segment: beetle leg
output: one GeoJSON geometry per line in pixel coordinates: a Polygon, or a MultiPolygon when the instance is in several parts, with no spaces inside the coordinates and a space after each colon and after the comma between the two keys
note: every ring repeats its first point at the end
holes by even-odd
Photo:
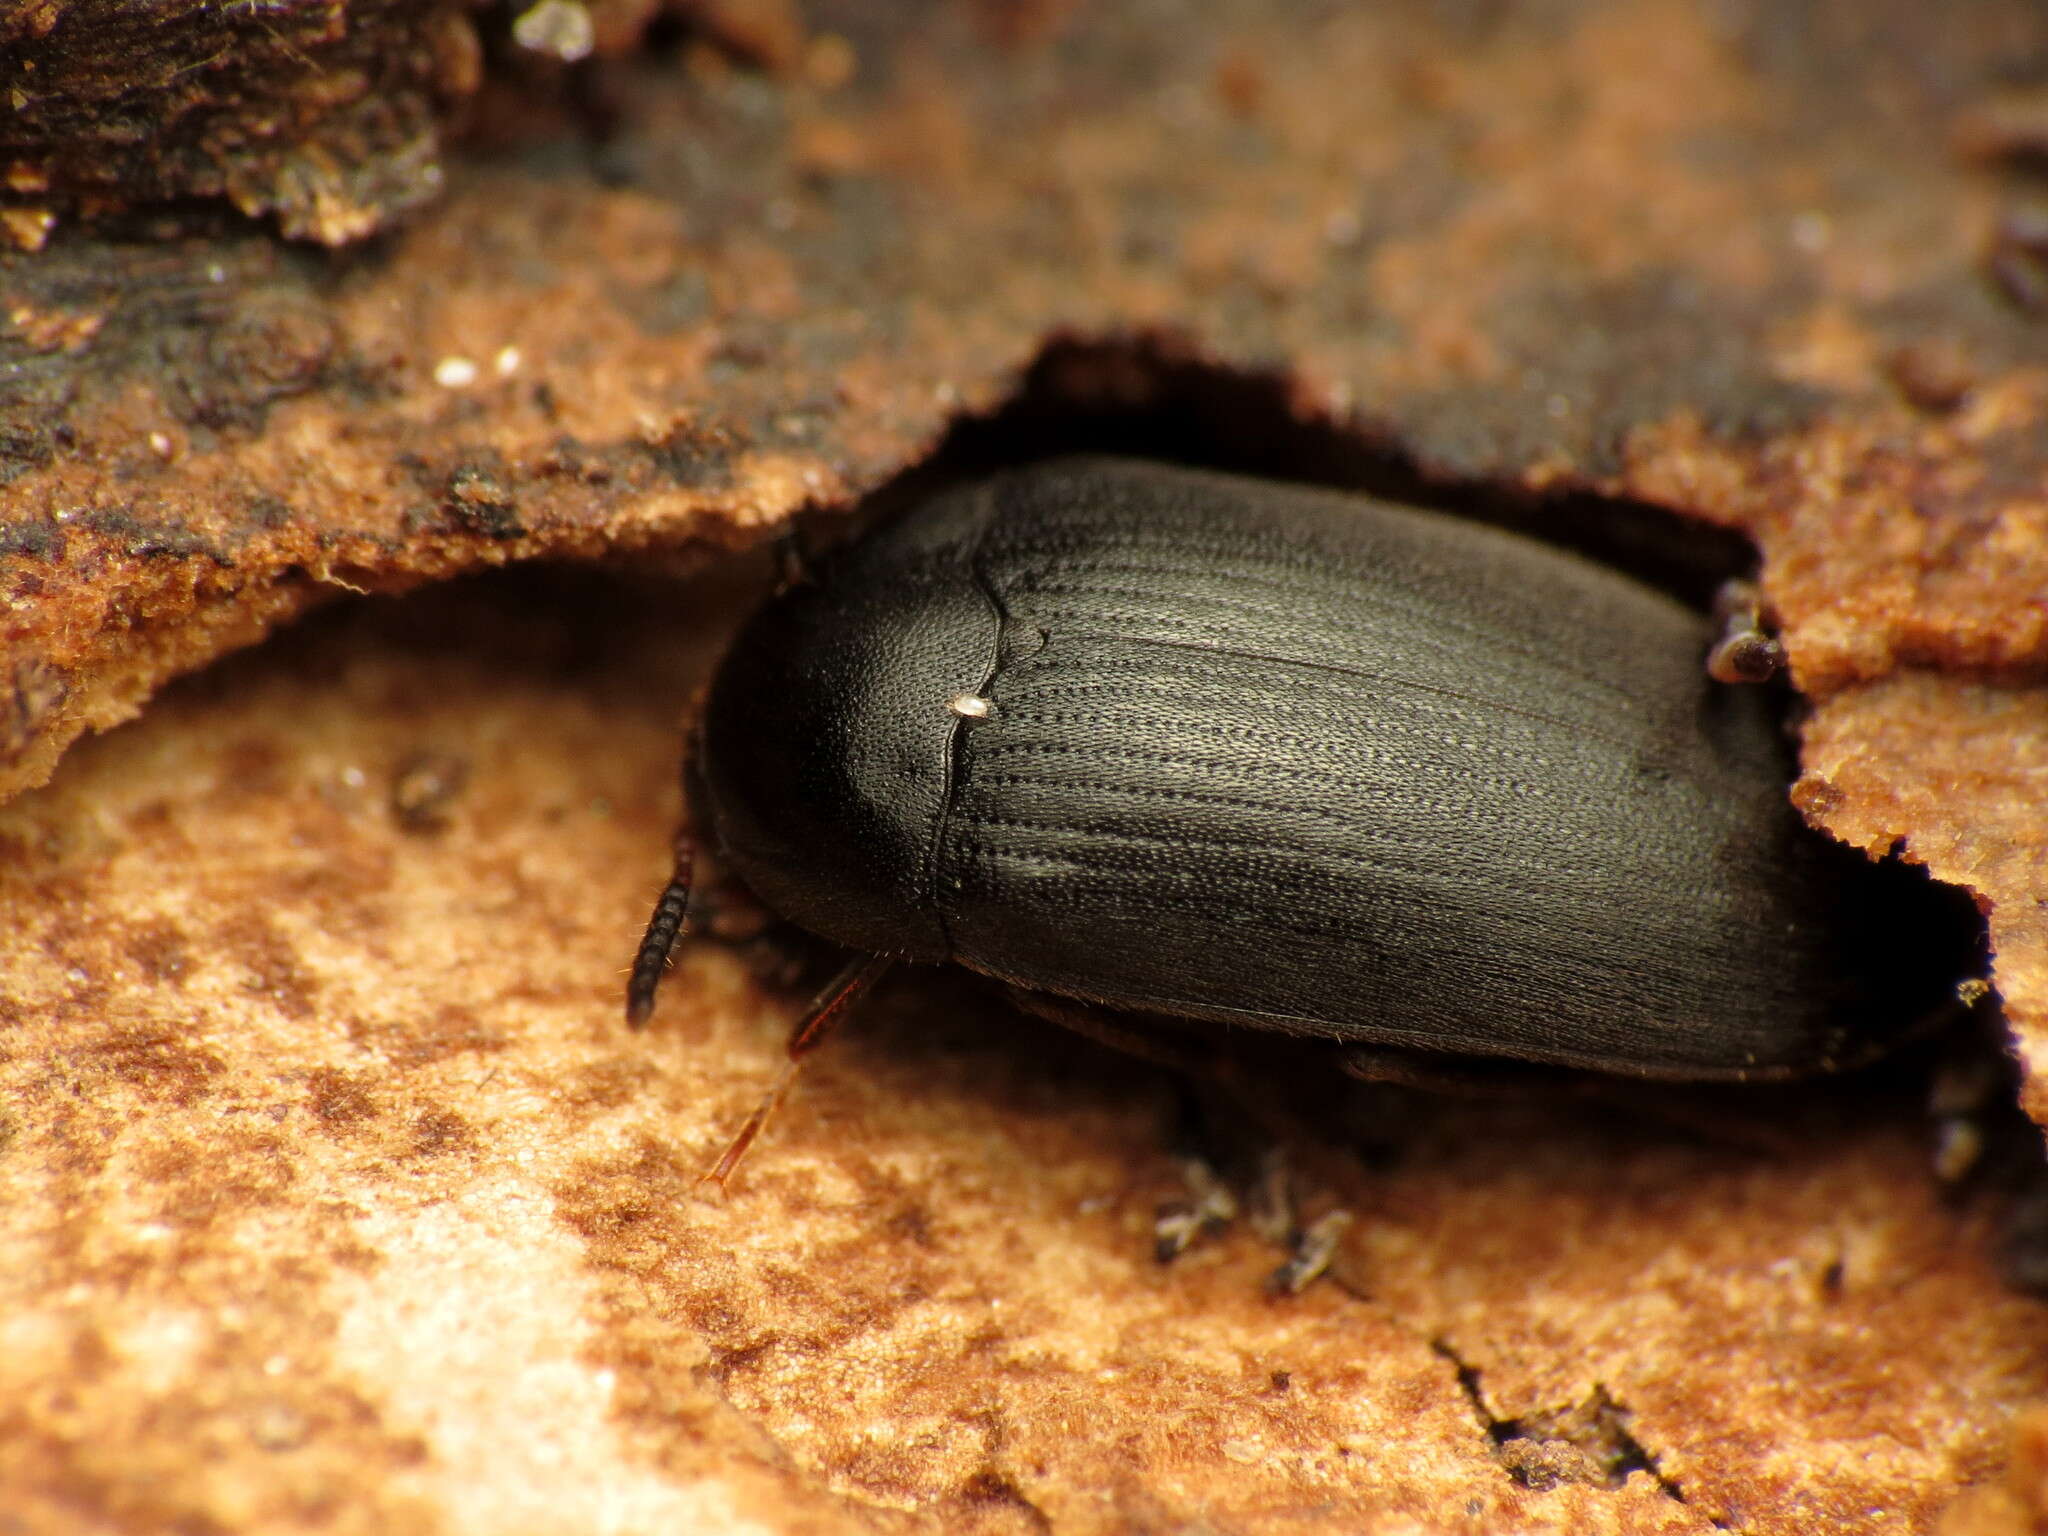
{"type": "Polygon", "coordinates": [[[1154,1250],[1156,1259],[1163,1265],[1180,1256],[1201,1234],[1220,1230],[1236,1217],[1239,1203],[1226,1182],[1206,1157],[1192,1154],[1180,1158],[1180,1169],[1190,1194],[1189,1200],[1163,1203],[1159,1208],[1154,1221],[1154,1250]]]}
{"type": "Polygon", "coordinates": [[[1355,1219],[1349,1211],[1340,1208],[1330,1210],[1305,1227],[1301,1224],[1284,1146],[1273,1144],[1262,1152],[1248,1207],[1254,1231],[1273,1245],[1287,1247],[1290,1256],[1267,1277],[1266,1289],[1275,1296],[1296,1296],[1330,1267],[1342,1235],[1355,1219]]]}
{"type": "Polygon", "coordinates": [[[1230,1149],[1220,1145],[1207,1107],[1187,1076],[1177,1071],[1172,1081],[1175,1107],[1171,1149],[1186,1192],[1184,1198],[1162,1202],[1156,1209],[1153,1229],[1155,1259],[1164,1265],[1179,1257],[1200,1237],[1222,1230],[1239,1215],[1239,1202],[1226,1166],[1230,1161],[1230,1149]]]}
{"type": "MultiPolygon", "coordinates": [[[[1232,1146],[1218,1133],[1217,1120],[1194,1085],[1206,1084],[1211,1096],[1228,1093],[1214,1052],[1190,1035],[1174,1037],[1133,1025],[1114,1011],[1014,986],[1007,989],[1013,1002],[1023,1010],[1121,1053],[1171,1071],[1177,1096],[1177,1123],[1172,1137],[1174,1153],[1186,1194],[1157,1206],[1153,1225],[1155,1258],[1162,1264],[1176,1260],[1200,1238],[1222,1230],[1238,1217],[1241,1205],[1232,1185],[1243,1185],[1246,1159],[1241,1137],[1232,1146]]],[[[1254,1118],[1234,1101],[1220,1118],[1238,1126],[1254,1118]]]]}
{"type": "Polygon", "coordinates": [[[1172,1069],[1180,1093],[1175,1153],[1188,1196],[1159,1206],[1154,1221],[1154,1253],[1161,1264],[1177,1259],[1200,1237],[1226,1227],[1243,1209],[1258,1237],[1289,1250],[1290,1257],[1268,1278],[1268,1289],[1279,1295],[1296,1295],[1329,1267],[1341,1235],[1354,1218],[1346,1210],[1331,1210],[1304,1228],[1299,1222],[1285,1147],[1304,1128],[1235,1070],[1232,1057],[1192,1034],[1164,1035],[1107,1009],[1011,986],[1011,998],[1026,1011],[1129,1055],[1172,1069]]]}
{"type": "Polygon", "coordinates": [[[1298,1294],[1328,1269],[1336,1255],[1342,1235],[1355,1219],[1350,1212],[1341,1208],[1329,1211],[1305,1228],[1296,1228],[1291,1237],[1291,1256],[1268,1277],[1267,1288],[1275,1295],[1293,1296],[1298,1294]]]}
{"type": "Polygon", "coordinates": [[[1240,1133],[1232,1145],[1220,1136],[1211,1104],[1189,1084],[1182,1082],[1179,1162],[1192,1199],[1162,1206],[1155,1221],[1155,1255],[1163,1263],[1178,1257],[1199,1236],[1221,1230],[1243,1210],[1254,1232],[1263,1240],[1288,1251],[1289,1257],[1268,1276],[1265,1287],[1274,1295],[1296,1296],[1329,1268],[1352,1215],[1342,1208],[1328,1211],[1304,1228],[1300,1221],[1285,1143],[1256,1128],[1254,1111],[1225,1083],[1210,1082],[1210,1101],[1222,1094],[1222,1116],[1240,1133]],[[1245,1134],[1262,1139],[1255,1153],[1246,1145],[1245,1134]],[[1244,1192],[1242,1202],[1233,1191],[1234,1183],[1244,1192]]]}
{"type": "Polygon", "coordinates": [[[795,1025],[787,1046],[787,1062],[763,1098],[732,1139],[714,1166],[697,1181],[716,1183],[723,1191],[727,1180],[787,1094],[805,1058],[825,1040],[846,1014],[890,968],[894,957],[883,955],[863,955],[848,964],[827,983],[795,1025]]]}
{"type": "Polygon", "coordinates": [[[1713,612],[1717,635],[1707,655],[1706,669],[1715,680],[1725,683],[1763,683],[1777,674],[1784,662],[1783,646],[1771,629],[1773,618],[1757,584],[1736,578],[1724,583],[1716,593],[1713,612]]]}

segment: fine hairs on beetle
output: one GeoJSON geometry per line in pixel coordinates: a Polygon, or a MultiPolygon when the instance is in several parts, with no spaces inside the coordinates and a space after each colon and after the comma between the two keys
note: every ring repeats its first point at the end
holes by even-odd
{"type": "Polygon", "coordinates": [[[782,1097],[803,1057],[891,965],[955,963],[1012,985],[1046,1015],[1119,1039],[1243,1027],[1288,1036],[1360,1078],[1469,1059],[1687,1082],[1775,1080],[1845,1070],[1875,1059],[1940,1016],[1978,940],[1969,901],[1894,860],[1873,861],[1807,827],[1790,804],[1782,701],[1754,686],[1778,661],[1752,592],[1708,618],[1617,571],[1507,531],[1367,497],[1114,458],[1062,458],[932,495],[786,586],[744,625],[717,671],[693,736],[695,802],[628,983],[628,1021],[643,1024],[688,914],[697,835],[774,915],[847,949],[852,957],[795,1026],[786,1069],[706,1177],[723,1183],[782,1097]]]}

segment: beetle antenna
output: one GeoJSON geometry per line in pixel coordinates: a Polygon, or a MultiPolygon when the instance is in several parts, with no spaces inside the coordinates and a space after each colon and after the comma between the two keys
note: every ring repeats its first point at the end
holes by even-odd
{"type": "Polygon", "coordinates": [[[675,948],[687,927],[697,845],[687,826],[676,833],[674,871],[658,899],[636,953],[627,989],[626,1021],[634,1030],[643,1026],[652,1013],[656,995],[675,948]]]}
{"type": "Polygon", "coordinates": [[[1736,579],[1724,582],[1715,595],[1713,616],[1717,633],[1707,657],[1706,670],[1716,681],[1729,684],[1754,684],[1768,681],[1784,668],[1785,655],[1782,642],[1772,631],[1775,618],[1759,586],[1751,581],[1736,579]]]}
{"type": "Polygon", "coordinates": [[[877,983],[893,963],[893,956],[864,954],[847,965],[826,984],[793,1028],[787,1047],[788,1060],[770,1088],[733,1138],[713,1168],[700,1177],[698,1183],[716,1183],[723,1192],[728,1179],[787,1094],[806,1056],[825,1040],[853,1006],[877,983]]]}

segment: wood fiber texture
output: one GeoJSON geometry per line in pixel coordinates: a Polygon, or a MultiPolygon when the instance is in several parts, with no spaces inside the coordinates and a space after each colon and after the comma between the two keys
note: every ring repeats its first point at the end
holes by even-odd
{"type": "Polygon", "coordinates": [[[135,5],[113,0],[25,0],[0,15],[0,84],[10,109],[0,128],[0,243],[35,252],[63,225],[154,213],[185,200],[221,199],[248,217],[272,217],[288,236],[335,245],[362,238],[397,213],[432,199],[441,188],[446,115],[477,89],[483,65],[478,37],[461,3],[394,4],[387,0],[288,0],[245,7],[181,0],[135,5]]]}
{"type": "MultiPolygon", "coordinates": [[[[499,12],[449,12],[475,34],[474,77],[420,61],[430,8],[329,6],[361,77],[272,65],[251,31],[187,57],[214,97],[138,118],[94,202],[56,124],[108,122],[94,85],[28,86],[101,8],[49,2],[8,18],[7,255],[0,262],[0,791],[0,1441],[0,1531],[1926,1531],[2022,1531],[2041,1516],[2044,1312],[1997,1277],[1998,1199],[1934,1188],[1916,1073],[1762,1095],[1471,1105],[1369,1095],[1335,1147],[1300,1152],[1310,1202],[1356,1212],[1334,1279],[1282,1303],[1259,1291],[1276,1255],[1241,1227],[1163,1269],[1147,1255],[1153,1205],[1176,1194],[1163,1077],[1024,1019],[959,977],[896,983],[814,1068],[721,1205],[693,1182],[772,1074],[797,996],[712,946],[687,953],[646,1036],[618,1024],[621,970],[664,869],[682,705],[755,585],[653,580],[912,470],[962,417],[1025,396],[1010,448],[1120,447],[1119,421],[1235,469],[1365,481],[1386,472],[1527,523],[1656,503],[1753,537],[1810,713],[1799,803],[1839,836],[1918,857],[1986,906],[2006,1013],[2030,1065],[2048,1055],[2048,854],[2036,809],[2048,746],[2048,287],[2035,237],[2048,19],[2008,4],[1128,5],[594,7],[591,59],[547,66],[499,12]],[[412,122],[350,162],[323,134],[412,122]],[[439,195],[406,176],[430,136],[439,195]]],[[[166,28],[191,41],[248,10],[163,6],[166,28]]]]}

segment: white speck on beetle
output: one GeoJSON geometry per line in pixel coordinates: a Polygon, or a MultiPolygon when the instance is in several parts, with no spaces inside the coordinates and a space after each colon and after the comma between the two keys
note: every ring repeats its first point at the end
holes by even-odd
{"type": "Polygon", "coordinates": [[[949,708],[954,715],[962,719],[986,719],[993,713],[993,704],[986,698],[972,694],[960,694],[949,701],[949,708]]]}
{"type": "Polygon", "coordinates": [[[435,383],[441,387],[453,389],[465,388],[474,383],[478,376],[478,368],[474,361],[466,357],[450,356],[442,359],[434,366],[433,375],[435,383]]]}

